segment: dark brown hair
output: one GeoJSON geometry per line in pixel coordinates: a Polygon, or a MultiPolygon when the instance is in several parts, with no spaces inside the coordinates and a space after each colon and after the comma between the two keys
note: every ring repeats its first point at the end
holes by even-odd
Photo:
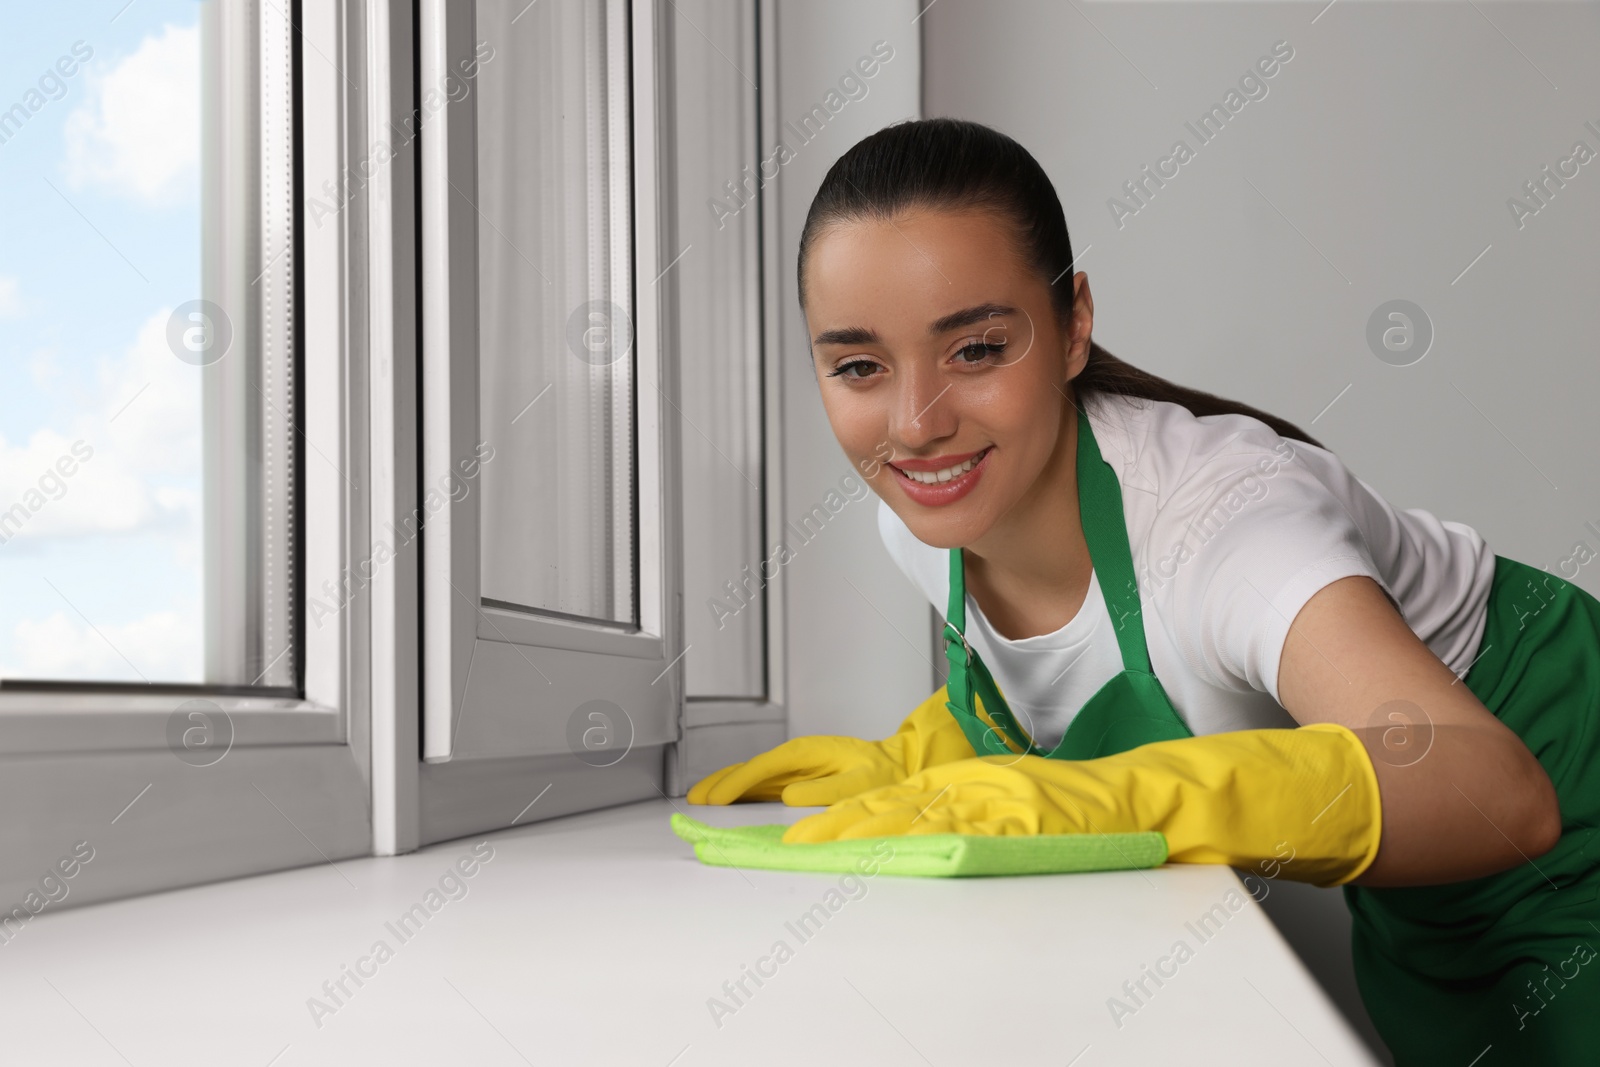
{"type": "MultiPolygon", "coordinates": [[[[1017,141],[988,126],[964,120],[935,118],[897,123],[873,133],[850,148],[829,170],[809,209],[799,244],[798,270],[800,305],[805,303],[804,269],[808,251],[823,228],[836,222],[862,218],[889,218],[911,207],[990,210],[1013,225],[1024,260],[1043,277],[1059,280],[1074,262],[1063,210],[1051,181],[1033,156],[1017,141]]],[[[1092,340],[1086,365],[1072,383],[1076,389],[1174,402],[1196,415],[1240,414],[1258,419],[1281,436],[1324,447],[1292,423],[1248,405],[1166,380],[1119,359],[1092,340]]],[[[1070,320],[1072,297],[1071,285],[1051,285],[1052,304],[1061,325],[1070,320]]]]}

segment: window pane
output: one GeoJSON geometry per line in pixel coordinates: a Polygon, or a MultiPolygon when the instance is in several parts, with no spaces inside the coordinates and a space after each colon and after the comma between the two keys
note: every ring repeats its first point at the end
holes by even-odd
{"type": "Polygon", "coordinates": [[[627,624],[636,624],[633,411],[627,33],[625,5],[617,0],[478,0],[477,39],[495,52],[477,71],[477,183],[481,435],[496,451],[483,468],[481,583],[486,601],[627,624]]]}
{"type": "Polygon", "coordinates": [[[678,249],[689,249],[675,266],[678,297],[678,356],[682,379],[681,416],[685,624],[691,653],[684,658],[689,697],[761,699],[765,694],[766,590],[778,562],[773,551],[763,551],[762,361],[759,312],[757,112],[754,3],[721,0],[676,0],[661,16],[672,20],[678,249]]]}
{"type": "Polygon", "coordinates": [[[0,42],[0,69],[27,74],[0,102],[0,186],[15,209],[0,215],[0,614],[0,673],[7,681],[40,680],[291,685],[297,669],[292,649],[294,467],[291,207],[292,195],[289,30],[274,6],[148,0],[122,9],[49,4],[17,5],[0,42]]]}

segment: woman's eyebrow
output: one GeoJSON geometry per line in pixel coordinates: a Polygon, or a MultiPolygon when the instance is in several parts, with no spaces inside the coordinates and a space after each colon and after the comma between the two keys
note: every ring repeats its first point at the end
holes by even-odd
{"type": "Polygon", "coordinates": [[[934,321],[929,328],[930,335],[935,335],[976,324],[986,319],[1015,313],[1017,308],[990,302],[963,309],[944,316],[934,321]]]}
{"type": "Polygon", "coordinates": [[[864,327],[845,327],[826,330],[818,334],[812,341],[813,346],[829,344],[848,345],[867,345],[879,343],[879,338],[875,331],[864,327]]]}
{"type": "MultiPolygon", "coordinates": [[[[990,318],[1014,314],[1018,308],[990,302],[959,310],[941,317],[930,324],[929,335],[936,335],[975,324],[990,318]]],[[[843,327],[823,331],[813,339],[812,344],[863,345],[880,343],[880,339],[873,329],[863,327],[843,327]]]]}

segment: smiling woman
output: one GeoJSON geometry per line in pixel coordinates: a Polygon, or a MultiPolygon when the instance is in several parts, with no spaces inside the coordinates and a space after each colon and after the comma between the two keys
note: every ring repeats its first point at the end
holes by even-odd
{"type": "Polygon", "coordinates": [[[1569,1002],[1552,1001],[1533,1037],[1502,1016],[1543,960],[1565,959],[1600,919],[1600,871],[1582,847],[1600,812],[1600,601],[1557,579],[1558,616],[1515,627],[1517,588],[1544,573],[1494,553],[1472,527],[1390,503],[1299,427],[1252,407],[1171,383],[1118,360],[1090,340],[1095,308],[1086,274],[1069,275],[1073,258],[1060,202],[1038,161],[1010,137],[972,122],[938,119],[891,125],[850,148],[823,180],[800,239],[799,286],[823,406],[837,440],[880,497],[880,531],[895,562],[944,614],[950,681],[903,724],[897,737],[965,736],[886,785],[875,753],[798,738],[691,789],[690,802],[838,799],[785,831],[791,844],[914,833],[1039,834],[1161,830],[1172,862],[1250,865],[1290,852],[1281,877],[1346,889],[1363,1000],[1401,1063],[1470,1060],[1491,1042],[1538,1062],[1571,1062],[1597,1024],[1569,1002]]]}

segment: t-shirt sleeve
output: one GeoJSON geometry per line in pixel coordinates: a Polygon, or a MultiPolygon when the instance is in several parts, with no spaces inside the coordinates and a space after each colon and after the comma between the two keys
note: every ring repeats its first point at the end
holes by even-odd
{"type": "Polygon", "coordinates": [[[1170,570],[1173,638],[1197,672],[1222,688],[1263,690],[1279,701],[1278,675],[1285,638],[1297,613],[1322,587],[1352,574],[1371,577],[1395,603],[1399,604],[1379,570],[1358,525],[1329,481],[1331,454],[1307,455],[1296,441],[1275,452],[1231,456],[1181,491],[1166,512],[1176,527],[1163,541],[1162,559],[1152,564],[1156,577],[1170,570]]]}

